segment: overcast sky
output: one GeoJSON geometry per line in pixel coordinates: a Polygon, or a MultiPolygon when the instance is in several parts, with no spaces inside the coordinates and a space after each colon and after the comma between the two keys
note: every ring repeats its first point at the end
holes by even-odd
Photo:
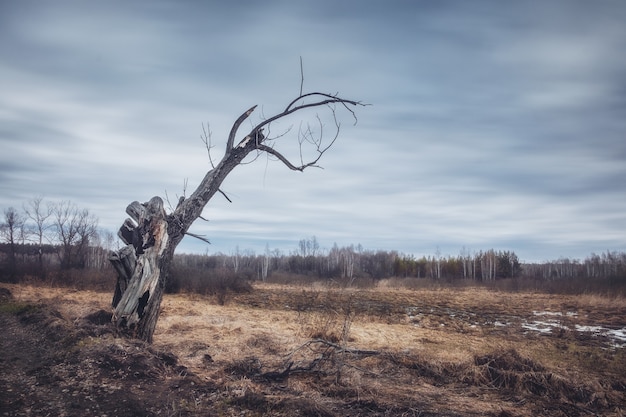
{"type": "MultiPolygon", "coordinates": [[[[99,217],[99,226],[115,233],[126,217],[125,208],[132,201],[168,195],[173,203],[179,195],[193,191],[210,166],[201,135],[203,122],[212,131],[213,157],[218,160],[233,121],[251,105],[260,105],[250,119],[254,123],[281,110],[300,90],[300,56],[304,64],[304,90],[334,93],[372,105],[357,109],[358,123],[342,113],[340,138],[321,161],[322,169],[294,172],[267,157],[237,168],[221,187],[233,203],[216,194],[203,213],[208,223],[198,220],[190,230],[208,236],[212,246],[186,237],[178,252],[232,252],[237,248],[262,253],[266,248],[295,251],[299,240],[315,235],[322,248],[358,244],[369,250],[393,250],[416,255],[458,255],[461,250],[514,250],[523,261],[551,260],[563,256],[582,259],[593,252],[626,251],[626,1],[611,1],[295,1],[0,1],[0,208],[21,207],[28,200],[41,195],[46,201],[70,200],[99,217]]],[[[285,146],[297,139],[293,134],[280,139],[285,146]]]]}

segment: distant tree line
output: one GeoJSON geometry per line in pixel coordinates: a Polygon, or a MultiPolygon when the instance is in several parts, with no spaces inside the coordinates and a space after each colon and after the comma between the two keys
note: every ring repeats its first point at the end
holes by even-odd
{"type": "Polygon", "coordinates": [[[70,201],[45,202],[39,197],[28,201],[19,209],[12,207],[3,210],[3,218],[0,224],[0,274],[6,279],[12,280],[20,276],[27,275],[43,278],[52,272],[89,268],[100,269],[108,267],[108,252],[112,247],[115,237],[110,233],[99,233],[98,228],[98,219],[86,209],[80,208],[70,201]]]}
{"type": "MultiPolygon", "coordinates": [[[[339,246],[335,244],[329,249],[321,248],[316,236],[300,240],[294,250],[288,253],[266,247],[262,254],[237,248],[229,254],[177,254],[174,259],[172,275],[168,287],[171,292],[186,289],[193,290],[205,286],[206,282],[218,280],[220,284],[254,280],[280,282],[334,280],[349,284],[359,280],[378,280],[391,277],[487,283],[510,278],[548,282],[569,279],[620,279],[626,282],[626,252],[607,252],[600,254],[592,254],[583,260],[565,258],[539,263],[521,263],[514,251],[489,249],[471,252],[463,247],[457,256],[442,256],[438,249],[434,255],[418,257],[396,251],[366,250],[360,245],[339,246]]],[[[10,281],[25,276],[40,278],[69,276],[68,271],[102,271],[98,278],[106,281],[107,286],[115,280],[108,258],[117,240],[111,232],[99,232],[97,226],[98,220],[86,209],[82,209],[68,201],[46,203],[39,197],[25,203],[21,210],[11,207],[3,211],[4,217],[0,225],[0,279],[10,281]]]]}
{"type": "Polygon", "coordinates": [[[626,278],[626,252],[606,251],[599,255],[593,253],[582,261],[563,257],[549,262],[526,264],[523,266],[522,277],[549,280],[558,280],[562,279],[583,277],[592,278],[626,278]]]}
{"type": "Polygon", "coordinates": [[[283,280],[296,277],[313,280],[334,279],[349,282],[358,279],[370,279],[377,280],[390,277],[411,278],[426,278],[436,280],[466,280],[484,282],[513,278],[551,281],[569,278],[626,278],[626,253],[607,252],[600,255],[592,254],[583,261],[564,258],[541,263],[521,263],[514,251],[492,249],[470,253],[464,247],[457,256],[442,256],[437,249],[436,255],[418,258],[395,251],[365,250],[361,245],[340,247],[335,243],[330,250],[320,249],[316,237],[300,240],[297,248],[289,254],[266,248],[263,254],[256,254],[250,250],[242,251],[237,248],[230,254],[178,254],[175,260],[175,268],[209,271],[216,270],[230,270],[249,279],[262,280],[275,280],[278,276],[283,280]]]}

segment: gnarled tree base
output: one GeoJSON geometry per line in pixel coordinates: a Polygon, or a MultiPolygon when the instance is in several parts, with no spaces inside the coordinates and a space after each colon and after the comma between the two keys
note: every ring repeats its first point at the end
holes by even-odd
{"type": "Polygon", "coordinates": [[[118,278],[112,304],[114,308],[113,321],[120,332],[125,335],[151,342],[158,317],[158,312],[163,292],[165,275],[162,274],[163,268],[169,264],[170,251],[166,250],[168,246],[169,238],[162,198],[154,197],[147,203],[141,204],[137,202],[131,203],[127,208],[127,212],[134,220],[127,219],[117,235],[128,245],[117,252],[112,254],[110,259],[118,274],[118,278]]]}

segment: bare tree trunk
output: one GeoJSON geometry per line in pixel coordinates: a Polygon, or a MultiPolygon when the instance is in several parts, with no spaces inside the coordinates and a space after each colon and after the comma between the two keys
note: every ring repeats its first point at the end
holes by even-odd
{"type": "MultiPolygon", "coordinates": [[[[121,334],[151,342],[158,318],[160,305],[175,249],[186,234],[206,240],[187,231],[199,216],[209,200],[218,192],[223,181],[251,152],[270,154],[292,170],[302,171],[309,167],[315,167],[322,155],[332,146],[339,132],[339,124],[336,119],[334,104],[342,106],[354,115],[348,105],[355,106],[360,103],[321,93],[311,93],[298,96],[280,113],[264,120],[254,127],[239,143],[235,145],[236,133],[243,122],[254,110],[256,106],[243,113],[235,122],[228,137],[225,154],[219,163],[209,171],[189,198],[181,198],[175,210],[166,216],[161,197],[154,197],[147,203],[132,202],[126,209],[131,218],[125,221],[117,235],[128,245],[110,256],[110,260],[119,275],[113,299],[113,321],[121,334]],[[335,122],[336,134],[327,144],[322,144],[322,137],[313,137],[310,129],[301,131],[298,139],[301,146],[305,143],[312,144],[316,153],[308,163],[301,159],[299,164],[294,164],[274,147],[276,139],[283,137],[284,133],[272,138],[266,137],[263,132],[265,127],[269,132],[272,122],[302,110],[321,106],[326,107],[335,122]]],[[[207,139],[207,150],[212,149],[207,139]]]]}
{"type": "Polygon", "coordinates": [[[162,296],[164,285],[162,271],[164,264],[171,260],[171,254],[167,250],[169,239],[163,201],[158,197],[154,197],[148,203],[142,204],[134,202],[128,206],[127,212],[137,224],[133,225],[129,218],[120,229],[120,237],[127,245],[118,252],[113,254],[110,259],[119,275],[113,300],[114,312],[113,319],[116,325],[124,334],[142,339],[151,342],[158,315],[158,311],[162,296]]]}

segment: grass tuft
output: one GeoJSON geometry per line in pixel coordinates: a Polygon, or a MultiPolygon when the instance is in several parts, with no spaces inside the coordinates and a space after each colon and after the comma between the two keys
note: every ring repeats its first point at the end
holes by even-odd
{"type": "Polygon", "coordinates": [[[13,302],[0,303],[0,313],[3,313],[15,315],[21,315],[37,311],[39,307],[35,305],[23,302],[15,302],[11,301],[13,302]]]}

